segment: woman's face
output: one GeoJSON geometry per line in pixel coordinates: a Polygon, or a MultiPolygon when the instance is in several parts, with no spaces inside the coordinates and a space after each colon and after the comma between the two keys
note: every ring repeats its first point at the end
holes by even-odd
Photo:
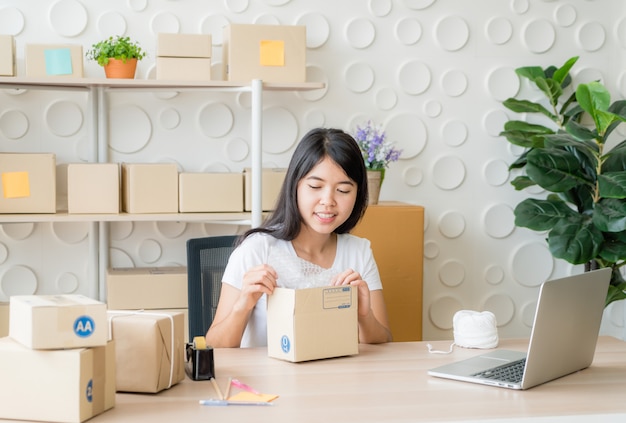
{"type": "Polygon", "coordinates": [[[357,183],[349,178],[342,168],[329,158],[327,156],[299,181],[297,188],[298,209],[305,225],[316,232],[320,233],[329,234],[346,221],[350,216],[354,207],[357,195],[357,183]]]}

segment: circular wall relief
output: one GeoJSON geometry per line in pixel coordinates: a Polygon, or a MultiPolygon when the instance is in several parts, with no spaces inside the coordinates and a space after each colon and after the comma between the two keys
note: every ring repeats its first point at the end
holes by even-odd
{"type": "Polygon", "coordinates": [[[463,144],[467,139],[468,135],[468,131],[467,126],[462,122],[457,120],[453,120],[445,123],[442,128],[442,138],[446,144],[452,147],[457,147],[463,144]]]}
{"type": "Polygon", "coordinates": [[[413,18],[401,18],[397,23],[395,27],[395,33],[396,39],[400,42],[405,45],[412,45],[417,43],[421,39],[422,35],[422,27],[420,23],[417,19],[413,18]]]}
{"type": "Polygon", "coordinates": [[[616,26],[616,37],[618,41],[619,39],[619,43],[622,48],[626,48],[626,18],[621,18],[618,22],[616,26]]]}
{"type": "Polygon", "coordinates": [[[604,82],[604,77],[601,71],[597,69],[593,68],[583,68],[575,73],[574,78],[577,84],[584,83],[588,83],[593,81],[597,81],[604,82]]]}
{"type": "Polygon", "coordinates": [[[150,22],[150,29],[152,34],[156,35],[159,33],[178,33],[180,30],[180,22],[177,16],[171,13],[163,12],[159,12],[153,16],[150,22]]]}
{"type": "Polygon", "coordinates": [[[438,244],[434,241],[428,241],[424,243],[424,257],[428,259],[434,259],[438,257],[440,253],[440,249],[438,244]]]}
{"type": "Polygon", "coordinates": [[[26,115],[22,111],[16,110],[8,110],[0,115],[0,131],[6,138],[14,140],[20,139],[28,132],[29,126],[29,121],[26,115]]]}
{"type": "Polygon", "coordinates": [[[529,0],[512,0],[511,3],[511,7],[512,11],[518,14],[524,14],[528,11],[530,7],[530,3],[529,0]]]}
{"type": "Polygon", "coordinates": [[[492,70],[487,76],[487,88],[492,98],[500,102],[517,95],[521,85],[520,79],[513,68],[506,67],[503,67],[492,70]]]}
{"type": "Polygon", "coordinates": [[[71,294],[77,291],[79,287],[79,279],[76,274],[69,272],[63,272],[57,277],[56,282],[56,287],[57,291],[63,294],[71,294]]]}
{"type": "Polygon", "coordinates": [[[590,22],[582,25],[578,31],[577,36],[577,40],[580,46],[585,50],[591,52],[599,50],[605,43],[606,39],[606,34],[602,25],[597,22],[590,22]]]}
{"type": "Polygon", "coordinates": [[[304,25],[306,28],[306,46],[310,49],[316,49],[322,47],[328,40],[330,36],[330,24],[324,15],[317,13],[306,13],[298,18],[296,21],[296,25],[304,25]]]}
{"type": "Polygon", "coordinates": [[[465,93],[467,89],[468,85],[467,77],[462,71],[456,70],[451,70],[444,73],[441,78],[441,86],[443,90],[448,96],[453,97],[457,97],[465,93]]]}
{"type": "Polygon", "coordinates": [[[345,35],[348,42],[353,48],[362,49],[369,47],[373,42],[376,36],[376,30],[373,23],[369,20],[365,18],[357,18],[348,22],[345,29],[345,35]]]}
{"type": "Polygon", "coordinates": [[[122,105],[113,108],[110,112],[109,123],[110,132],[109,137],[109,144],[110,148],[117,152],[130,154],[137,152],[144,148],[150,140],[152,133],[152,123],[147,113],[138,106],[130,105],[122,105]]]}
{"type": "Polygon", "coordinates": [[[509,120],[508,116],[506,114],[503,110],[493,110],[488,112],[484,115],[483,122],[483,126],[485,130],[490,136],[495,137],[499,137],[501,132],[504,128],[505,123],[509,120]]]}
{"type": "Polygon", "coordinates": [[[438,225],[439,232],[445,237],[449,239],[453,239],[457,238],[463,234],[465,230],[466,226],[466,222],[464,217],[461,213],[454,211],[450,211],[442,214],[440,217],[438,225]]]}
{"type": "Polygon", "coordinates": [[[399,67],[398,76],[398,80],[399,86],[403,89],[405,93],[412,95],[416,95],[424,93],[430,86],[431,82],[431,72],[429,68],[425,63],[418,61],[409,61],[399,67]]]}
{"type": "Polygon", "coordinates": [[[109,230],[111,240],[120,241],[127,239],[132,233],[134,229],[134,222],[111,222],[109,230]]]}
{"type": "Polygon", "coordinates": [[[568,27],[575,23],[577,16],[576,10],[573,5],[568,4],[564,4],[566,5],[561,5],[557,6],[554,12],[554,18],[558,25],[562,27],[568,27]]]}
{"type": "Polygon", "coordinates": [[[231,12],[236,13],[242,13],[246,11],[248,9],[249,5],[249,0],[225,0],[225,5],[227,9],[231,12]]]}
{"type": "Polygon", "coordinates": [[[223,42],[223,28],[230,23],[229,19],[224,16],[220,15],[212,15],[208,16],[201,20],[199,30],[200,34],[212,34],[212,44],[215,46],[221,46],[223,42]]]}
{"type": "Polygon", "coordinates": [[[110,267],[114,268],[131,268],[136,267],[132,259],[129,254],[122,250],[118,248],[109,248],[109,261],[110,267]]]}
{"type": "Polygon", "coordinates": [[[159,121],[163,129],[171,130],[176,128],[179,126],[181,119],[179,112],[175,109],[170,107],[166,109],[162,110],[159,116],[159,121]]]}
{"type": "Polygon", "coordinates": [[[6,245],[2,243],[0,243],[0,264],[4,264],[6,261],[9,255],[9,253],[8,249],[6,245]]]}
{"type": "Polygon", "coordinates": [[[89,233],[90,224],[86,222],[52,222],[52,231],[58,240],[68,244],[77,244],[84,240],[88,237],[89,233]]]}
{"type": "Polygon", "coordinates": [[[304,116],[304,122],[306,128],[312,128],[321,127],[325,126],[326,118],[325,114],[322,110],[318,109],[314,109],[306,112],[304,116]]]}
{"type": "Polygon", "coordinates": [[[8,269],[1,275],[0,284],[0,291],[7,297],[15,295],[32,295],[37,291],[38,283],[36,274],[28,267],[20,265],[16,265],[8,269]]]}
{"type": "Polygon", "coordinates": [[[270,14],[261,14],[254,18],[253,21],[254,24],[263,25],[280,25],[281,23],[279,19],[274,15],[270,14]]]}
{"type": "Polygon", "coordinates": [[[88,15],[84,6],[78,0],[58,0],[50,6],[48,14],[48,20],[51,27],[57,34],[67,37],[74,37],[82,33],[86,28],[88,21],[88,15]]]}
{"type": "Polygon", "coordinates": [[[441,114],[443,107],[442,109],[442,105],[439,101],[433,100],[429,100],[424,103],[423,109],[426,116],[433,118],[437,117],[441,114]]]}
{"type": "Polygon", "coordinates": [[[377,17],[383,17],[388,15],[392,11],[393,4],[391,0],[369,0],[369,9],[372,14],[377,17]]]}
{"type": "Polygon", "coordinates": [[[171,239],[175,239],[182,235],[188,226],[188,222],[154,222],[155,224],[156,231],[166,238],[171,239]]]}
{"type": "Polygon", "coordinates": [[[490,265],[485,271],[485,280],[488,284],[493,285],[497,285],[503,282],[505,273],[503,268],[499,265],[490,265]]]}
{"type": "Polygon", "coordinates": [[[127,25],[126,18],[121,14],[117,12],[113,12],[109,11],[111,12],[106,12],[99,16],[96,24],[99,35],[103,38],[110,36],[112,34],[116,34],[121,35],[125,34],[127,29],[127,25]]]}
{"type": "Polygon", "coordinates": [[[138,254],[141,260],[145,263],[149,263],[151,264],[157,262],[161,258],[162,252],[162,247],[159,242],[153,239],[147,239],[142,241],[138,247],[138,254]]]}
{"type": "Polygon", "coordinates": [[[428,139],[428,135],[426,126],[420,118],[412,114],[400,114],[392,116],[385,124],[384,127],[386,134],[387,140],[395,144],[396,148],[402,150],[400,159],[405,160],[413,158],[420,154],[426,146],[428,139]]]}
{"type": "Polygon", "coordinates": [[[202,107],[198,115],[198,124],[203,134],[208,137],[217,138],[224,136],[231,131],[234,123],[234,118],[233,113],[229,107],[222,103],[211,103],[203,107],[202,107]]]}
{"type": "Polygon", "coordinates": [[[429,319],[434,326],[442,330],[448,330],[453,328],[453,317],[456,312],[465,308],[462,303],[456,299],[448,296],[445,296],[434,300],[428,308],[429,319]]]}
{"type": "Polygon", "coordinates": [[[443,285],[450,287],[454,287],[458,286],[464,282],[466,274],[465,270],[465,266],[460,262],[456,260],[449,260],[441,265],[439,272],[439,278],[443,285]]]}
{"type": "Polygon", "coordinates": [[[282,107],[271,107],[263,111],[262,139],[268,141],[263,143],[263,150],[265,153],[276,154],[284,153],[295,145],[298,140],[298,125],[297,120],[293,114],[288,110],[282,107]]]}
{"type": "Polygon", "coordinates": [[[212,162],[204,167],[201,171],[208,173],[226,173],[231,172],[227,165],[222,162],[212,162]]]}
{"type": "Polygon", "coordinates": [[[362,93],[368,91],[373,86],[375,78],[375,73],[371,66],[362,62],[357,63],[353,63],[346,68],[344,75],[344,80],[347,88],[356,93],[362,93]]]}
{"type": "Polygon", "coordinates": [[[287,4],[292,0],[263,0],[264,3],[270,6],[282,6],[287,4]]]}
{"type": "Polygon", "coordinates": [[[529,22],[522,30],[522,40],[524,44],[528,49],[530,51],[534,53],[543,53],[552,48],[556,39],[556,32],[551,22],[544,19],[536,19],[529,22]]]}
{"type": "Polygon", "coordinates": [[[423,171],[419,168],[415,166],[410,166],[403,170],[403,180],[405,184],[411,187],[415,187],[422,183],[423,179],[423,171]]]}
{"type": "Polygon", "coordinates": [[[311,65],[306,67],[307,81],[312,81],[325,83],[324,88],[309,90],[297,91],[296,94],[300,99],[312,102],[320,100],[325,97],[328,91],[329,87],[328,77],[323,69],[317,66],[311,65]]]}
{"type": "Polygon", "coordinates": [[[61,137],[68,137],[77,133],[82,126],[84,117],[81,109],[77,104],[67,101],[58,101],[51,104],[50,105],[45,112],[45,120],[49,130],[54,134],[61,137]]]}
{"type": "Polygon", "coordinates": [[[457,51],[464,47],[469,40],[469,27],[465,20],[458,16],[448,16],[439,21],[435,26],[435,39],[442,48],[448,51],[457,51]]]}
{"type": "Polygon", "coordinates": [[[376,92],[375,97],[375,102],[378,108],[385,111],[393,109],[397,105],[398,97],[394,89],[390,87],[383,87],[376,92]]]}
{"type": "Polygon", "coordinates": [[[0,230],[2,230],[7,238],[16,241],[24,240],[31,236],[36,228],[35,223],[7,223],[0,225],[0,230]]]}
{"type": "Polygon", "coordinates": [[[224,153],[226,157],[230,160],[234,162],[239,162],[245,160],[248,156],[250,149],[250,147],[246,141],[243,138],[237,137],[227,141],[224,145],[224,153]]]}
{"type": "Polygon", "coordinates": [[[148,0],[128,0],[128,5],[130,9],[136,12],[140,12],[145,10],[147,6],[148,2],[148,0]]]}
{"type": "Polygon", "coordinates": [[[429,7],[437,1],[435,0],[404,0],[404,3],[407,8],[414,10],[421,10],[425,9],[429,7]]]}
{"type": "Polygon", "coordinates": [[[499,204],[487,208],[483,218],[483,224],[486,234],[491,237],[497,239],[501,239],[507,237],[513,232],[515,228],[513,211],[510,206],[503,204],[499,204]]]}
{"type": "Polygon", "coordinates": [[[466,173],[464,162],[459,158],[455,156],[444,156],[434,161],[433,168],[433,181],[436,186],[444,190],[452,190],[461,186],[465,179],[466,173]]]}
{"type": "Polygon", "coordinates": [[[493,44],[498,45],[502,45],[507,43],[511,39],[513,32],[513,27],[511,23],[508,19],[500,17],[494,17],[489,20],[485,28],[486,34],[486,38],[493,44]]]}
{"type": "Polygon", "coordinates": [[[521,307],[521,320],[524,325],[529,328],[533,328],[534,318],[536,313],[537,301],[533,301],[528,303],[521,307]]]}
{"type": "Polygon", "coordinates": [[[14,7],[2,7],[0,10],[0,28],[2,28],[2,33],[15,36],[20,34],[24,30],[25,21],[24,17],[21,11],[14,7]]]}
{"type": "Polygon", "coordinates": [[[549,278],[552,273],[554,266],[554,259],[550,253],[546,244],[534,242],[523,245],[512,253],[512,261],[511,265],[513,278],[523,286],[532,287],[536,287],[549,278]]]}
{"type": "Polygon", "coordinates": [[[485,300],[483,308],[485,310],[490,310],[496,316],[497,326],[501,327],[505,326],[511,322],[515,314],[515,304],[513,300],[510,296],[502,294],[497,294],[489,297],[485,300]]]}
{"type": "Polygon", "coordinates": [[[509,166],[505,161],[498,159],[487,162],[484,167],[483,172],[484,178],[487,183],[492,186],[501,186],[509,180],[509,166]]]}

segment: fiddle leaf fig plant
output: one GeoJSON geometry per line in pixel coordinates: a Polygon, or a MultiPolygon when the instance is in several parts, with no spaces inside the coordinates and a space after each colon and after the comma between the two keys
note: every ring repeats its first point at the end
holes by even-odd
{"type": "Polygon", "coordinates": [[[525,150],[508,169],[518,174],[511,182],[516,191],[539,185],[548,195],[528,198],[519,203],[514,210],[516,226],[547,233],[547,243],[552,256],[576,265],[584,264],[586,271],[606,267],[612,268],[612,278],[605,304],[626,298],[626,283],[620,270],[626,263],[626,140],[614,141],[617,134],[614,130],[621,123],[626,121],[626,100],[611,101],[610,92],[598,81],[580,84],[574,90],[569,72],[579,57],[571,57],[560,69],[553,66],[544,69],[538,66],[516,68],[518,76],[528,79],[544,96],[540,102],[514,98],[506,99],[502,104],[510,110],[533,119],[534,124],[523,120],[511,120],[505,123],[502,135],[511,143],[525,150]],[[612,134],[610,142],[613,147],[606,146],[612,134]]]}

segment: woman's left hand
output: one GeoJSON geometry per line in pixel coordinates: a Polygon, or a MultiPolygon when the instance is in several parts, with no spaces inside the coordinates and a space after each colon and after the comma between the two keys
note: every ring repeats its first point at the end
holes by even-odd
{"type": "Polygon", "coordinates": [[[358,288],[358,309],[359,315],[366,316],[370,311],[371,306],[370,299],[370,291],[367,282],[364,281],[359,273],[351,269],[347,269],[334,277],[331,281],[332,286],[350,285],[358,288]]]}

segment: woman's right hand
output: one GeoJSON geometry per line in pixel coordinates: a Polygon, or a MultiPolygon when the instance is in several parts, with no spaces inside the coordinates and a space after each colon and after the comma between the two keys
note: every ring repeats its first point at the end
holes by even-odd
{"type": "Polygon", "coordinates": [[[240,300],[240,306],[247,310],[252,309],[263,294],[271,295],[274,289],[277,285],[276,282],[278,278],[276,271],[270,266],[266,264],[263,264],[250,269],[244,274],[239,302],[240,300]]]}

